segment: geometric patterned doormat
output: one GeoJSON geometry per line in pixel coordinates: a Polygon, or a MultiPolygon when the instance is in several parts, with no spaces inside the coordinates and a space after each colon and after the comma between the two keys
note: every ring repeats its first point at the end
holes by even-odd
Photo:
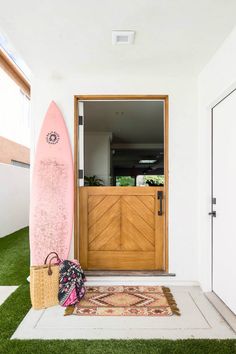
{"type": "Polygon", "coordinates": [[[79,303],[74,306],[69,306],[65,311],[65,315],[90,316],[172,316],[173,314],[180,315],[180,313],[172,294],[171,294],[170,289],[162,286],[87,286],[85,296],[79,303]]]}

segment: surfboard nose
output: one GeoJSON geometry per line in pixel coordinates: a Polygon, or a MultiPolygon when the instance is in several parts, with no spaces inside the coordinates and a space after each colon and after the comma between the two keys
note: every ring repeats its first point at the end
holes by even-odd
{"type": "Polygon", "coordinates": [[[61,111],[58,106],[54,100],[53,99],[49,105],[46,115],[46,117],[49,116],[52,118],[57,118],[57,119],[59,123],[59,120],[64,122],[63,119],[63,117],[61,111]]]}
{"type": "Polygon", "coordinates": [[[51,109],[55,109],[59,110],[59,109],[55,101],[53,100],[52,100],[49,105],[48,110],[51,109]]]}

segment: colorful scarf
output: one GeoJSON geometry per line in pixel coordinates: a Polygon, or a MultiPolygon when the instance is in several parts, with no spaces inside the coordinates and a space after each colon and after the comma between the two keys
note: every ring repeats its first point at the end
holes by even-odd
{"type": "Polygon", "coordinates": [[[69,260],[65,260],[60,262],[59,269],[59,290],[58,297],[60,305],[66,307],[70,305],[74,305],[82,299],[85,293],[84,281],[86,281],[84,273],[79,263],[75,260],[71,261],[69,260]]]}

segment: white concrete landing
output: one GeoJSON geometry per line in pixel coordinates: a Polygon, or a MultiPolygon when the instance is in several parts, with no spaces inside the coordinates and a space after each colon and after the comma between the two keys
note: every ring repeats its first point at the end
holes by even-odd
{"type": "Polygon", "coordinates": [[[0,305],[16,290],[18,286],[0,286],[0,305]]]}
{"type": "MultiPolygon", "coordinates": [[[[232,338],[236,339],[236,335],[204,295],[199,287],[171,286],[171,290],[174,296],[182,316],[158,317],[121,317],[117,316],[107,317],[94,316],[96,317],[63,316],[65,310],[58,306],[43,310],[36,311],[31,309],[11,338],[18,339],[153,339],[157,338],[168,339],[203,338],[215,338],[219,339],[232,338]]],[[[89,282],[88,285],[98,285],[94,282],[89,282]]],[[[99,285],[108,285],[100,282],[99,285]]]]}

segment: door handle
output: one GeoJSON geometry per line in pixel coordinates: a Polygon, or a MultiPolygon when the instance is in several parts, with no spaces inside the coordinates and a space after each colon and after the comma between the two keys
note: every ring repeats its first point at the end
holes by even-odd
{"type": "Polygon", "coordinates": [[[213,217],[216,217],[216,211],[211,211],[213,212],[210,212],[207,214],[213,217]]]}
{"type": "Polygon", "coordinates": [[[158,210],[158,214],[159,216],[163,215],[163,191],[158,191],[157,193],[157,197],[159,201],[160,199],[160,209],[158,210]]]}

